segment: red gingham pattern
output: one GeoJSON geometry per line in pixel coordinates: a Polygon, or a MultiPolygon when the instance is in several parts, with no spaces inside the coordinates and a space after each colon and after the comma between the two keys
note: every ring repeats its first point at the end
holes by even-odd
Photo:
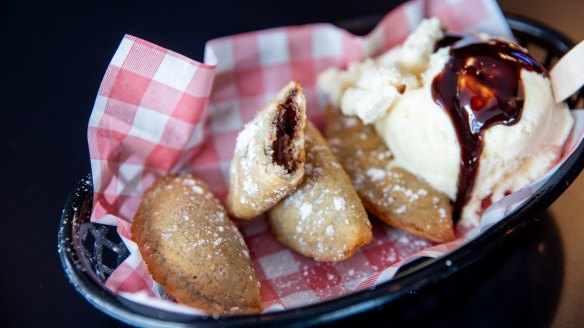
{"type": "Polygon", "coordinates": [[[158,175],[182,169],[185,164],[179,159],[192,157],[200,150],[203,139],[204,125],[208,115],[206,108],[210,94],[214,76],[213,67],[198,63],[181,55],[131,36],[125,36],[107,70],[99,91],[89,123],[88,138],[94,185],[94,211],[92,219],[99,222],[103,215],[110,214],[129,221],[138,206],[142,193],[158,175]]]}
{"type": "MultiPolygon", "coordinates": [[[[195,172],[210,185],[214,194],[223,200],[227,193],[228,169],[238,133],[281,87],[291,80],[297,80],[302,84],[307,101],[308,115],[317,125],[322,125],[322,110],[324,106],[315,89],[317,75],[329,66],[344,67],[350,62],[380,53],[402,42],[424,16],[438,15],[454,30],[486,31],[494,35],[510,37],[509,31],[495,2],[490,0],[455,0],[425,1],[419,0],[406,3],[388,14],[374,31],[364,38],[354,36],[329,24],[319,24],[279,28],[221,38],[208,42],[205,55],[205,65],[132,36],[125,36],[107,70],[99,91],[89,123],[88,136],[94,185],[94,207],[92,221],[116,226],[131,254],[110,276],[106,284],[112,290],[143,303],[144,294],[162,299],[158,286],[149,275],[135,243],[130,240],[130,222],[144,192],[159,175],[175,172],[195,172]],[[461,9],[472,5],[473,16],[460,15],[461,9]]],[[[341,296],[391,279],[401,265],[418,256],[439,257],[466,241],[471,232],[459,231],[457,240],[448,244],[434,245],[425,240],[388,227],[374,220],[373,224],[374,240],[351,258],[339,263],[319,263],[293,252],[279,244],[269,232],[264,217],[241,225],[261,286],[262,308],[266,311],[291,308],[341,296]]],[[[158,302],[155,306],[171,308],[174,304],[158,302]]]]}

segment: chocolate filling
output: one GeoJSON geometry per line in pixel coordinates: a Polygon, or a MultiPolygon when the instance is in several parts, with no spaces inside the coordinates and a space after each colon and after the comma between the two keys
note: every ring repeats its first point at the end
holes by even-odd
{"type": "Polygon", "coordinates": [[[272,161],[276,164],[284,167],[287,173],[290,173],[296,170],[298,162],[294,157],[293,142],[295,135],[298,119],[299,108],[295,100],[298,90],[293,88],[290,92],[286,100],[283,104],[279,104],[277,108],[277,114],[274,120],[274,124],[276,125],[276,138],[272,145],[273,150],[272,161]]]}

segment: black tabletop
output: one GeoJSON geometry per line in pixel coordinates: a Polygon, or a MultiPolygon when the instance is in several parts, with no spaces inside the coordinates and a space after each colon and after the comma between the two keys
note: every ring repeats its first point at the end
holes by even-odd
{"type": "MultiPolygon", "coordinates": [[[[0,215],[3,225],[0,241],[0,327],[30,327],[34,326],[91,327],[119,326],[123,324],[103,314],[88,303],[71,287],[63,273],[57,252],[57,229],[64,202],[77,180],[90,170],[86,136],[86,126],[101,79],[114,52],[124,34],[132,34],[201,61],[205,41],[215,37],[270,27],[326,21],[331,22],[388,11],[401,1],[375,0],[347,1],[297,1],[213,1],[179,4],[121,1],[97,4],[85,4],[81,1],[65,4],[0,3],[1,52],[0,107],[4,123],[0,129],[0,215]]],[[[557,309],[562,284],[563,246],[554,220],[544,213],[542,218],[496,251],[438,284],[408,296],[396,303],[339,323],[343,325],[367,324],[377,326],[393,324],[448,326],[468,324],[475,326],[549,326],[557,309]]]]}

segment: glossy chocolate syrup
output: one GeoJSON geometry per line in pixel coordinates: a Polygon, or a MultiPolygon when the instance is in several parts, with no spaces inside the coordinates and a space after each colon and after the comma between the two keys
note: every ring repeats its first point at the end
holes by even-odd
{"type": "Polygon", "coordinates": [[[441,48],[449,46],[451,46],[459,41],[465,37],[463,35],[453,34],[446,34],[443,38],[437,41],[434,46],[434,52],[441,48]]]}
{"type": "Polygon", "coordinates": [[[275,163],[284,167],[288,174],[296,170],[297,162],[294,158],[292,141],[295,135],[298,118],[297,116],[299,111],[298,106],[295,100],[298,90],[294,89],[290,91],[285,103],[278,105],[278,111],[274,121],[276,128],[276,138],[273,143],[272,147],[274,151],[272,160],[275,163]]]}
{"type": "Polygon", "coordinates": [[[455,218],[459,219],[461,209],[469,199],[477,176],[480,156],[484,145],[483,134],[486,129],[496,124],[513,125],[520,120],[524,102],[524,91],[520,76],[521,68],[547,75],[547,71],[518,45],[496,40],[483,41],[470,37],[450,36],[436,43],[438,47],[451,45],[450,58],[442,72],[435,77],[432,84],[432,97],[449,115],[453,123],[460,145],[461,154],[457,196],[454,204],[455,218]]]}

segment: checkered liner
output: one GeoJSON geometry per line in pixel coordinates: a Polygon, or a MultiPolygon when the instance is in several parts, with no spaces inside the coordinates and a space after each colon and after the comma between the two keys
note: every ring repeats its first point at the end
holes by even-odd
{"type": "MultiPolygon", "coordinates": [[[[452,31],[483,31],[497,36],[512,37],[496,2],[489,0],[445,1],[411,1],[395,9],[365,38],[357,37],[329,24],[320,24],[279,28],[221,38],[208,42],[205,55],[207,66],[133,36],[124,37],[108,68],[100,88],[89,123],[88,134],[94,189],[93,222],[115,225],[131,255],[111,274],[106,283],[111,290],[152,306],[183,312],[189,310],[159,299],[168,297],[151,278],[135,243],[130,240],[130,223],[145,190],[160,175],[179,172],[194,172],[209,184],[214,194],[223,201],[227,193],[228,169],[238,132],[281,87],[291,80],[300,81],[307,99],[308,117],[321,126],[324,103],[315,90],[316,76],[327,67],[345,67],[350,62],[378,54],[402,42],[425,16],[439,16],[452,31]]],[[[319,263],[284,248],[269,233],[264,217],[241,225],[261,286],[262,307],[265,311],[292,308],[341,296],[391,279],[401,265],[419,256],[437,257],[460,245],[477,233],[459,231],[457,240],[448,244],[434,245],[425,240],[388,227],[374,220],[373,225],[374,241],[349,259],[338,263],[319,263]]],[[[492,224],[526,199],[536,190],[537,186],[525,189],[496,204],[485,214],[491,218],[484,221],[492,224]]],[[[581,125],[570,146],[574,147],[581,138],[581,125]]]]}

